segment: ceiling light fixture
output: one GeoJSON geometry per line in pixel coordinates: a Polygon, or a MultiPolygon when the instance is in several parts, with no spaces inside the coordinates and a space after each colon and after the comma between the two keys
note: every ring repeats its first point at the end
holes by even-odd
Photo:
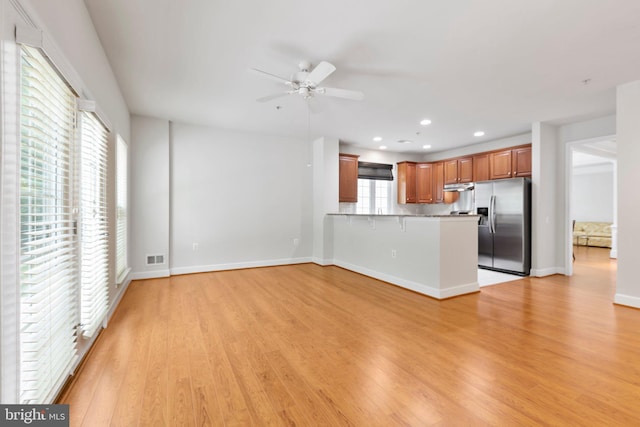
{"type": "Polygon", "coordinates": [[[420,121],[420,124],[423,126],[427,126],[431,124],[432,123],[431,120],[427,119],[424,119],[420,121]]]}
{"type": "Polygon", "coordinates": [[[382,141],[382,137],[378,136],[377,136],[373,138],[373,141],[378,142],[382,141]]]}
{"type": "Polygon", "coordinates": [[[413,142],[410,140],[398,140],[397,142],[401,144],[408,144],[413,142]]]}
{"type": "Polygon", "coordinates": [[[423,145],[422,148],[426,150],[430,149],[431,147],[431,145],[430,145],[426,144],[428,145],[423,145]]]}
{"type": "Polygon", "coordinates": [[[388,147],[383,145],[379,147],[379,149],[384,150],[388,149],[386,148],[388,147]]]}
{"type": "Polygon", "coordinates": [[[485,132],[483,131],[476,131],[473,135],[476,137],[480,137],[485,135],[485,132]]]}

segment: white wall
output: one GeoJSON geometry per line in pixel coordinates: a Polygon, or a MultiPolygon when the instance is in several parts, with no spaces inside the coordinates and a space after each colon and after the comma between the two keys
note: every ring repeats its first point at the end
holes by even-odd
{"type": "Polygon", "coordinates": [[[640,265],[640,251],[637,246],[640,239],[640,221],[638,221],[638,212],[640,212],[640,199],[636,184],[640,181],[640,169],[638,162],[640,155],[640,80],[617,87],[617,147],[618,151],[617,176],[619,198],[618,199],[618,261],[617,282],[615,302],[640,308],[640,282],[638,278],[638,265],[640,265]]]}
{"type": "Polygon", "coordinates": [[[311,168],[307,167],[309,146],[299,139],[220,130],[207,127],[173,123],[171,143],[171,270],[173,274],[310,261],[312,250],[312,199],[311,168]]]}
{"type": "Polygon", "coordinates": [[[578,221],[601,222],[606,222],[613,223],[613,205],[614,201],[613,192],[614,174],[613,164],[609,163],[600,165],[580,167],[574,167],[573,171],[571,187],[571,197],[572,219],[578,221]]]}
{"type": "Polygon", "coordinates": [[[313,164],[312,168],[313,180],[313,262],[322,265],[330,264],[333,257],[333,234],[326,214],[338,212],[339,206],[339,142],[336,138],[322,137],[313,142],[313,164]]]}
{"type": "Polygon", "coordinates": [[[133,279],[169,276],[170,255],[169,248],[170,167],[169,122],[165,120],[138,116],[133,115],[131,122],[131,141],[129,145],[130,157],[130,233],[129,260],[133,279]],[[146,265],[147,255],[165,255],[165,264],[146,265]]]}

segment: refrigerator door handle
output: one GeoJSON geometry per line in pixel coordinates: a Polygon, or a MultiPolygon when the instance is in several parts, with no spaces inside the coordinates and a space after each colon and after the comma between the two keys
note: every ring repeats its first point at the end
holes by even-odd
{"type": "Polygon", "coordinates": [[[496,196],[492,195],[490,200],[489,213],[489,218],[490,232],[495,235],[495,200],[496,196]]]}

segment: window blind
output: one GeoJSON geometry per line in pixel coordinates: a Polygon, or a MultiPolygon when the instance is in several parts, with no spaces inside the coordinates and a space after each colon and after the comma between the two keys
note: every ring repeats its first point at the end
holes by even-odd
{"type": "Polygon", "coordinates": [[[127,194],[128,146],[120,136],[118,136],[116,150],[116,214],[116,274],[118,283],[122,282],[128,269],[127,260],[127,194]]]}
{"type": "Polygon", "coordinates": [[[386,164],[366,162],[358,162],[358,179],[382,180],[391,181],[393,180],[392,168],[394,167],[390,164],[386,164]]]}
{"type": "Polygon", "coordinates": [[[108,283],[109,279],[108,258],[108,228],[107,191],[107,131],[95,115],[89,112],[82,112],[78,115],[80,120],[79,186],[79,234],[81,301],[81,328],[83,336],[91,337],[100,326],[108,307],[108,283]]]}
{"type": "Polygon", "coordinates": [[[78,321],[77,296],[78,287],[75,237],[74,233],[72,172],[75,96],[61,78],[38,50],[25,46],[21,48],[20,116],[20,168],[20,403],[49,403],[65,380],[77,355],[75,327],[78,321]]]}

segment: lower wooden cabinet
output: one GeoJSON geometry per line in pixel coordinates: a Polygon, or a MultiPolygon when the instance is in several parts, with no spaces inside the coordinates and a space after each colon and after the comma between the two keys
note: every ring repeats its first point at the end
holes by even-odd
{"type": "Polygon", "coordinates": [[[358,162],[359,155],[344,154],[340,153],[339,156],[339,202],[349,202],[356,203],[357,201],[358,162]]]}

